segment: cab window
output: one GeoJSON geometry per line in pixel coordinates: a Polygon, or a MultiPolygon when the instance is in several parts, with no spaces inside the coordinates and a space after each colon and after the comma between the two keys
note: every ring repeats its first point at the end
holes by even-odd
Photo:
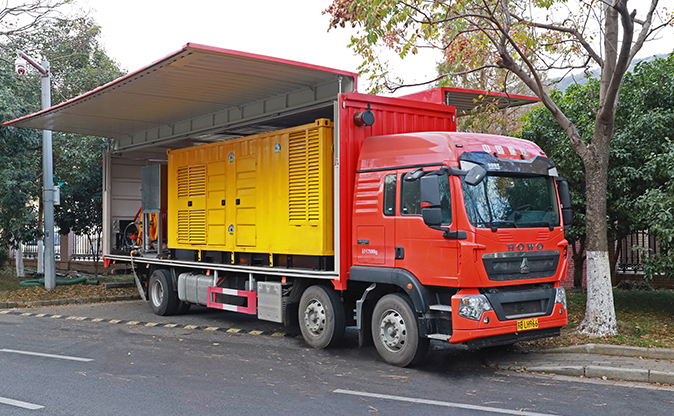
{"type": "Polygon", "coordinates": [[[384,188],[384,198],[383,211],[384,215],[389,216],[395,215],[396,197],[397,179],[395,174],[390,174],[385,177],[384,188]]]}
{"type": "MultiPolygon", "coordinates": [[[[416,215],[421,216],[420,187],[420,178],[412,181],[402,181],[401,190],[401,215],[416,215]]],[[[441,202],[442,220],[442,225],[450,225],[452,221],[451,204],[451,194],[448,175],[439,176],[439,182],[441,202]]]]}

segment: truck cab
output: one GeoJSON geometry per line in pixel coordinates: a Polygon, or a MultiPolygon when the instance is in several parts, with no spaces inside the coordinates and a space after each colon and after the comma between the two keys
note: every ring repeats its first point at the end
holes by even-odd
{"type": "MultiPolygon", "coordinates": [[[[567,321],[565,294],[559,284],[560,276],[565,276],[568,244],[562,231],[569,196],[558,197],[557,183],[561,182],[554,165],[534,143],[514,138],[470,133],[444,132],[416,133],[365,138],[359,158],[353,206],[353,265],[350,279],[372,281],[375,275],[382,284],[391,284],[398,279],[409,281],[412,302],[419,321],[420,336],[478,347],[507,344],[523,340],[555,335],[567,321]]],[[[403,339],[388,335],[402,329],[380,322],[379,326],[387,330],[372,332],[374,344],[393,351],[403,339]]],[[[376,315],[371,324],[378,327],[376,315]]]]}

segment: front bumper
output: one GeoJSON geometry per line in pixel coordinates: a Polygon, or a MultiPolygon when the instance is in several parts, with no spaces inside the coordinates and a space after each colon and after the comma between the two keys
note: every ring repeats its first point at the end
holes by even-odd
{"type": "Polygon", "coordinates": [[[449,343],[464,343],[483,346],[508,344],[522,340],[528,340],[558,335],[559,329],[568,323],[568,314],[564,300],[559,302],[555,295],[557,289],[536,287],[499,292],[493,290],[491,294],[480,295],[478,291],[474,289],[463,290],[452,297],[452,333],[449,343]],[[484,310],[478,320],[474,315],[471,320],[454,311],[460,311],[460,300],[467,296],[482,296],[489,299],[491,309],[484,310]],[[518,329],[518,321],[521,325],[518,329]]]}

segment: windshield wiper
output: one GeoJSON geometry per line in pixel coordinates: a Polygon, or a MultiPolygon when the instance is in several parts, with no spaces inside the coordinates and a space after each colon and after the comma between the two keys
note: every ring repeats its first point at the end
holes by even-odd
{"type": "Polygon", "coordinates": [[[542,227],[546,227],[550,230],[548,231],[553,231],[554,229],[554,225],[549,222],[545,221],[541,221],[537,222],[534,222],[520,223],[520,226],[539,227],[544,226],[542,227]]]}
{"type": "Polygon", "coordinates": [[[487,227],[492,229],[493,232],[496,232],[498,228],[519,228],[519,225],[512,221],[483,221],[481,222],[477,222],[476,225],[482,225],[487,226],[487,227]]]}

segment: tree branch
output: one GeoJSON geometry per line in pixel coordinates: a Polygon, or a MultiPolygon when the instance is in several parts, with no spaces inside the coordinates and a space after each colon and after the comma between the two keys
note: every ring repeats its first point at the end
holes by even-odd
{"type": "Polygon", "coordinates": [[[629,66],[632,46],[632,42],[634,31],[633,19],[636,13],[636,9],[630,14],[627,9],[626,4],[626,0],[618,0],[613,7],[618,13],[621,19],[623,30],[623,37],[620,50],[613,69],[605,94],[604,99],[600,101],[600,111],[598,115],[598,119],[605,120],[612,119],[615,115],[620,87],[623,77],[629,66]]]}
{"type": "MultiPolygon", "coordinates": [[[[646,16],[645,20],[637,22],[643,26],[635,42],[629,55],[629,62],[631,62],[636,54],[639,52],[648,36],[653,32],[650,29],[652,22],[653,15],[658,4],[658,0],[652,0],[649,10],[646,16]]],[[[632,19],[635,21],[637,19],[632,19]]]]}
{"type": "Polygon", "coordinates": [[[538,28],[566,33],[573,35],[593,59],[601,68],[605,64],[602,58],[585,39],[580,31],[575,28],[568,28],[552,24],[547,24],[530,21],[519,16],[513,15],[514,18],[524,24],[538,28]]]}

